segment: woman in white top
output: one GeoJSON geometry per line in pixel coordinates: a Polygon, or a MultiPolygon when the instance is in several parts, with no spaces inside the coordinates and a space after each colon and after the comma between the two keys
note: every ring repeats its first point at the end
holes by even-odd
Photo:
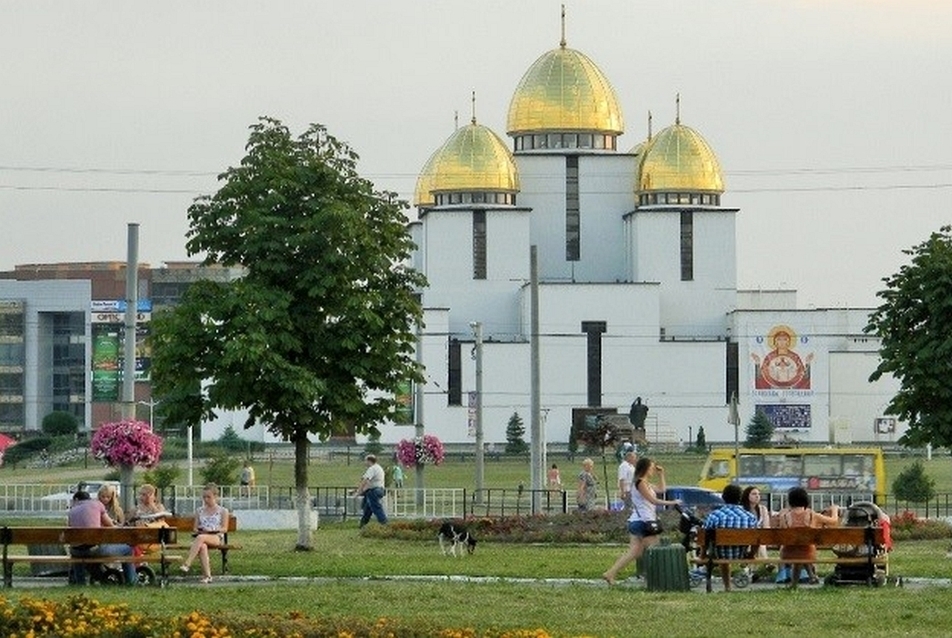
{"type": "Polygon", "coordinates": [[[228,526],[229,515],[228,511],[217,503],[217,486],[213,484],[207,484],[202,493],[203,505],[196,510],[193,535],[194,539],[187,557],[179,569],[186,574],[197,555],[200,560],[203,573],[202,583],[210,583],[212,579],[208,549],[220,547],[223,543],[223,535],[228,526]]]}
{"type": "Polygon", "coordinates": [[[630,544],[625,553],[619,557],[609,570],[602,576],[610,585],[614,584],[617,574],[626,566],[640,557],[646,548],[657,543],[659,539],[658,534],[648,534],[652,522],[657,520],[656,505],[678,505],[679,501],[658,499],[657,492],[664,492],[666,487],[663,467],[656,465],[650,458],[642,457],[637,462],[635,469],[635,477],[634,488],[631,492],[632,512],[628,520],[628,531],[630,535],[630,544]],[[659,478],[657,487],[650,482],[656,473],[659,478]]]}

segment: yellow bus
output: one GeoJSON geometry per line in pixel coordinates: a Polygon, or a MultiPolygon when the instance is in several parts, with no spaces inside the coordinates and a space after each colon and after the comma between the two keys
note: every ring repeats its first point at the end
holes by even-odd
{"type": "Polygon", "coordinates": [[[776,494],[784,493],[792,487],[801,486],[812,492],[848,495],[854,500],[872,500],[880,505],[886,501],[886,479],[882,449],[877,448],[845,448],[769,448],[759,449],[739,448],[736,460],[734,448],[715,448],[711,450],[700,477],[699,486],[720,491],[729,483],[758,487],[762,491],[776,494]]]}

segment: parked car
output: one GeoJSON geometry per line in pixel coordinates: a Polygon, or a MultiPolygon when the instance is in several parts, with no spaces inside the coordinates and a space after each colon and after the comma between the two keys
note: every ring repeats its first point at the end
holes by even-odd
{"type": "Polygon", "coordinates": [[[720,494],[712,490],[707,489],[694,486],[667,486],[665,493],[663,498],[670,500],[681,500],[685,506],[695,511],[698,515],[702,517],[712,510],[724,505],[724,501],[720,494]]]}
{"type": "Polygon", "coordinates": [[[57,510],[61,505],[64,510],[69,507],[75,492],[79,490],[84,490],[94,498],[101,486],[108,484],[114,486],[118,497],[121,489],[119,481],[93,480],[87,481],[81,481],[75,485],[70,486],[68,491],[64,492],[56,492],[43,497],[39,500],[47,502],[53,502],[57,510]]]}

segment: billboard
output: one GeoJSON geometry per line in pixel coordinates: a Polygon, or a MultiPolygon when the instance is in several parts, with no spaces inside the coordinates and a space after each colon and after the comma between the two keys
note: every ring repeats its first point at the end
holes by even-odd
{"type": "MultiPolygon", "coordinates": [[[[125,315],[126,303],[123,299],[112,301],[93,301],[91,318],[92,358],[92,402],[115,402],[119,400],[123,369],[125,364],[125,315]]],[[[138,300],[136,321],[135,374],[136,381],[150,381],[151,354],[148,339],[150,331],[149,324],[151,316],[151,300],[138,300]]]]}

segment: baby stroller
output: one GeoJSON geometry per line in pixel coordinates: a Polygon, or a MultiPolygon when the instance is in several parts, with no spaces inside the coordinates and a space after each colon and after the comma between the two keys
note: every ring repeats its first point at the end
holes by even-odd
{"type": "MultiPolygon", "coordinates": [[[[856,502],[847,508],[844,526],[852,527],[884,527],[884,544],[873,548],[874,556],[880,556],[891,550],[890,526],[888,517],[878,506],[871,502],[856,502]]],[[[858,564],[844,565],[837,564],[833,573],[826,578],[826,584],[871,584],[877,586],[885,584],[888,573],[881,565],[858,564]]],[[[837,557],[866,557],[869,550],[865,545],[849,546],[844,545],[832,548],[837,557]]]]}

